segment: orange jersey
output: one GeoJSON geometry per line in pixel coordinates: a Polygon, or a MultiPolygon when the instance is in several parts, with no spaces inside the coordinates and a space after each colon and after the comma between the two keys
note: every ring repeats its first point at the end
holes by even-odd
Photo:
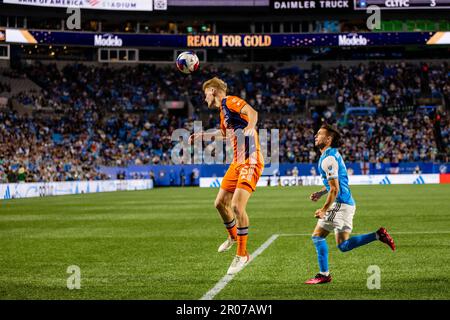
{"type": "Polygon", "coordinates": [[[258,134],[255,131],[254,136],[243,136],[243,134],[237,134],[236,131],[244,129],[248,124],[248,116],[241,113],[242,108],[248,104],[242,99],[235,96],[228,96],[222,100],[220,110],[221,128],[222,132],[230,138],[233,144],[233,160],[222,181],[221,188],[232,193],[238,188],[244,189],[250,192],[255,191],[257,183],[262,173],[264,166],[263,157],[260,150],[260,146],[258,134]]]}
{"type": "Polygon", "coordinates": [[[248,104],[242,99],[236,96],[227,96],[222,101],[220,108],[220,127],[223,133],[230,136],[233,146],[233,163],[249,163],[263,166],[264,162],[260,149],[259,137],[256,131],[254,136],[245,136],[236,134],[236,131],[244,129],[248,124],[248,116],[241,113],[242,108],[248,104]]]}

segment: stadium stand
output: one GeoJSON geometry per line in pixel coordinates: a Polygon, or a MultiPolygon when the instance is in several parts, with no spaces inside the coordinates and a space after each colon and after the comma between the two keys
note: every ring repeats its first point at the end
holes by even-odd
{"type": "Polygon", "coordinates": [[[445,110],[449,107],[450,95],[449,67],[446,63],[426,64],[376,62],[351,66],[325,68],[316,63],[309,69],[255,65],[237,72],[224,67],[206,66],[188,81],[172,68],[149,65],[128,66],[119,68],[100,65],[74,64],[60,65],[36,63],[2,73],[0,80],[0,92],[5,92],[12,102],[0,108],[0,145],[3,155],[0,164],[0,181],[60,181],[105,179],[110,178],[98,170],[99,166],[124,166],[132,164],[170,164],[171,134],[177,128],[192,129],[194,120],[205,120],[204,127],[217,127],[218,119],[209,113],[203,101],[201,83],[213,74],[225,79],[229,85],[230,92],[243,97],[260,112],[260,128],[280,128],[280,162],[314,162],[318,156],[313,147],[313,132],[322,121],[337,123],[344,135],[344,153],[348,161],[380,162],[437,161],[449,161],[450,122],[445,110]],[[182,101],[194,107],[189,115],[172,114],[160,106],[166,101],[182,101]],[[436,140],[436,114],[439,114],[439,139],[436,140]]]}

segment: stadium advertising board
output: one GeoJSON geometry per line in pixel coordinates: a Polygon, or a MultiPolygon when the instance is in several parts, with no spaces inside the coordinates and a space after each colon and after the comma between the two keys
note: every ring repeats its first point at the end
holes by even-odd
{"type": "Polygon", "coordinates": [[[374,5],[378,6],[382,10],[394,10],[425,9],[450,9],[450,0],[354,0],[354,10],[366,10],[370,6],[374,5]]]}
{"type": "MultiPolygon", "coordinates": [[[[439,184],[442,179],[439,174],[423,174],[419,175],[411,174],[401,174],[397,175],[349,175],[349,185],[378,185],[401,184],[439,184]]],[[[323,184],[320,176],[292,176],[270,177],[261,177],[257,185],[258,186],[322,186],[323,184]]],[[[223,178],[213,177],[209,177],[207,178],[200,178],[200,187],[220,187],[220,184],[223,178]]]]}
{"type": "Polygon", "coordinates": [[[272,10],[279,11],[304,11],[319,10],[328,9],[353,10],[353,5],[352,0],[318,0],[288,1],[270,0],[270,6],[272,10]]]}
{"type": "Polygon", "coordinates": [[[153,188],[153,181],[149,179],[138,179],[134,180],[117,180],[95,181],[80,181],[60,182],[38,183],[16,183],[0,184],[0,195],[1,199],[25,198],[64,195],[105,192],[142,190],[151,189],[153,188]]]}
{"type": "Polygon", "coordinates": [[[180,48],[239,48],[250,47],[257,48],[280,47],[361,46],[408,45],[419,45],[450,44],[450,32],[391,32],[369,33],[338,33],[322,34],[318,33],[296,34],[219,34],[185,35],[136,34],[76,32],[52,31],[45,30],[6,29],[6,42],[14,43],[64,45],[106,47],[157,47],[180,48]]]}
{"type": "Polygon", "coordinates": [[[77,8],[84,9],[107,10],[134,11],[153,11],[153,0],[3,0],[3,2],[9,4],[33,6],[51,7],[62,8],[77,8]]]}

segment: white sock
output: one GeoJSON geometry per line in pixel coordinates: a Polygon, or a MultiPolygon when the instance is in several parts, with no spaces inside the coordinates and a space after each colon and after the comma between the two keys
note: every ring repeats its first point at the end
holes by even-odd
{"type": "Polygon", "coordinates": [[[321,272],[319,273],[325,276],[329,276],[329,271],[325,272],[321,272]]]}

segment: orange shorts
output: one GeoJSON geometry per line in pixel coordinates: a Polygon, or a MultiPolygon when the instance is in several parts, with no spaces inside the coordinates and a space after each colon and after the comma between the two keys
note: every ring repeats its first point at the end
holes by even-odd
{"type": "Polygon", "coordinates": [[[257,164],[251,164],[247,163],[241,164],[235,163],[231,163],[229,168],[226,173],[223,179],[221,184],[221,188],[229,192],[234,193],[236,188],[240,188],[246,190],[251,193],[255,191],[257,183],[263,171],[264,165],[259,163],[257,164]]]}

